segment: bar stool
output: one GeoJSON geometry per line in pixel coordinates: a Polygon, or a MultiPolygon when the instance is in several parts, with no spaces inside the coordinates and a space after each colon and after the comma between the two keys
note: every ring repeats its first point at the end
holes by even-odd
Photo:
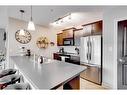
{"type": "Polygon", "coordinates": [[[14,74],[18,71],[15,69],[4,69],[6,70],[2,70],[0,73],[0,78],[1,78],[8,75],[14,74]]]}
{"type": "Polygon", "coordinates": [[[5,90],[30,90],[30,85],[27,83],[15,83],[17,84],[8,85],[8,86],[3,89],[5,90]]]}
{"type": "Polygon", "coordinates": [[[5,76],[1,78],[0,79],[0,89],[2,89],[11,84],[13,84],[17,82],[20,82],[21,75],[13,74],[5,76]]]}

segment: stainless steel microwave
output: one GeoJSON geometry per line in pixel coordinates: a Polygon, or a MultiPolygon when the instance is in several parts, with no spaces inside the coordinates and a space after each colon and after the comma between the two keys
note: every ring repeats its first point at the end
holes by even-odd
{"type": "Polygon", "coordinates": [[[74,45],[74,39],[72,38],[65,38],[63,43],[65,46],[69,46],[70,44],[70,46],[74,45]]]}

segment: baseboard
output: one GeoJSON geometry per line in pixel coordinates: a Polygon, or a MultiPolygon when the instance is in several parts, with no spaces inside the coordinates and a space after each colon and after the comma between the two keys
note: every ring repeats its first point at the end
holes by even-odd
{"type": "Polygon", "coordinates": [[[102,82],[102,87],[106,88],[107,89],[113,90],[112,86],[109,84],[102,82]]]}

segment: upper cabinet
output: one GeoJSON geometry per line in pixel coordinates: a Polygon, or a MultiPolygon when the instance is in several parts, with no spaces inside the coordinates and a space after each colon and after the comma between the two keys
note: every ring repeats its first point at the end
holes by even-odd
{"type": "Polygon", "coordinates": [[[57,34],[57,46],[64,46],[64,41],[67,39],[72,39],[73,42],[71,43],[74,43],[74,39],[73,41],[74,37],[74,33],[73,33],[75,28],[71,28],[63,30],[62,29],[62,33],[57,34]]]}
{"type": "Polygon", "coordinates": [[[80,38],[84,36],[95,35],[101,35],[102,33],[102,27],[103,29],[102,25],[102,21],[97,21],[99,22],[96,22],[88,24],[83,25],[83,28],[82,29],[78,29],[72,28],[62,30],[62,33],[57,34],[57,46],[64,46],[65,44],[65,43],[69,45],[67,46],[73,46],[71,45],[79,46],[80,44],[80,38]]]}
{"type": "Polygon", "coordinates": [[[83,34],[84,36],[91,35],[92,31],[92,24],[88,24],[90,25],[85,25],[83,28],[83,34]]]}
{"type": "Polygon", "coordinates": [[[83,29],[78,29],[74,30],[74,45],[76,46],[80,46],[80,38],[83,37],[83,29]]]}
{"type": "Polygon", "coordinates": [[[99,21],[92,24],[92,33],[95,34],[99,34],[100,33],[101,35],[102,31],[102,21],[99,21]]]}
{"type": "Polygon", "coordinates": [[[91,23],[89,24],[83,25],[83,34],[84,36],[93,35],[99,35],[97,34],[101,35],[102,33],[102,21],[98,21],[98,22],[91,23]]]}
{"type": "Polygon", "coordinates": [[[73,32],[74,28],[69,28],[71,29],[67,29],[63,30],[63,38],[73,38],[73,32]]]}
{"type": "Polygon", "coordinates": [[[63,33],[59,33],[58,35],[57,33],[57,46],[62,46],[63,44],[63,33]]]}

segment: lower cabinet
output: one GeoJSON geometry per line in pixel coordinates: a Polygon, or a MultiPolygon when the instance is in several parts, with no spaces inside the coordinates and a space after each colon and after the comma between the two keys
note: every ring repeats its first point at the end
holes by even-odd
{"type": "Polygon", "coordinates": [[[62,58],[61,60],[61,56],[65,56],[65,62],[72,63],[73,64],[80,65],[80,57],[72,56],[68,55],[64,55],[55,53],[54,52],[53,57],[55,60],[60,60],[61,62],[62,58]]]}
{"type": "Polygon", "coordinates": [[[80,76],[78,76],[76,77],[63,85],[63,89],[72,89],[76,90],[80,89],[80,76]]]}
{"type": "Polygon", "coordinates": [[[61,60],[61,58],[59,54],[55,53],[53,53],[53,59],[57,60],[61,60]]]}

